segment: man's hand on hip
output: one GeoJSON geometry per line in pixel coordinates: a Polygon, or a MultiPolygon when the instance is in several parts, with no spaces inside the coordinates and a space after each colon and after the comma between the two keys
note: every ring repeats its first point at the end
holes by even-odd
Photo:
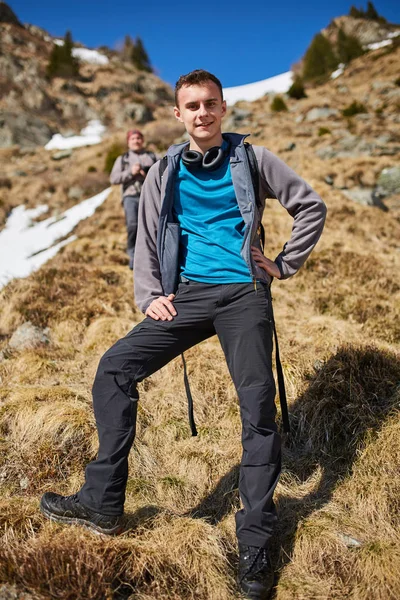
{"type": "Polygon", "coordinates": [[[258,266],[266,271],[270,276],[280,279],[281,275],[280,271],[276,263],[263,255],[261,251],[257,248],[252,246],[251,249],[252,257],[255,262],[258,266]]]}
{"type": "Polygon", "coordinates": [[[177,313],[172,303],[175,296],[174,294],[171,294],[166,297],[165,296],[161,296],[152,301],[146,310],[145,315],[155,320],[160,320],[164,321],[166,320],[171,321],[177,313]]]}

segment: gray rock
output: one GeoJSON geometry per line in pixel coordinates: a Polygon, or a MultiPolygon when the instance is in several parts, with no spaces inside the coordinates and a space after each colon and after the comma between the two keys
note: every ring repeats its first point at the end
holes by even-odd
{"type": "Polygon", "coordinates": [[[391,82],[385,81],[378,81],[380,80],[372,82],[371,87],[373,90],[378,92],[382,94],[387,94],[392,88],[393,90],[393,85],[391,82]]]}
{"type": "Polygon", "coordinates": [[[349,88],[346,86],[339,86],[337,89],[338,93],[343,94],[348,94],[349,92],[349,88]]]}
{"type": "Polygon", "coordinates": [[[124,109],[124,113],[125,117],[139,124],[143,124],[155,120],[151,109],[147,105],[135,102],[125,105],[124,109]]]}
{"type": "Polygon", "coordinates": [[[34,597],[30,594],[29,594],[24,590],[18,589],[15,585],[3,584],[0,587],[0,600],[34,600],[34,597]]]}
{"type": "Polygon", "coordinates": [[[63,159],[68,158],[72,155],[72,149],[67,149],[54,153],[56,154],[51,155],[51,159],[55,161],[58,161],[63,159]]]}
{"type": "Polygon", "coordinates": [[[350,536],[346,534],[340,533],[338,532],[337,536],[347,547],[352,548],[357,548],[362,546],[362,542],[353,537],[350,536]]]}
{"type": "Polygon", "coordinates": [[[24,477],[19,481],[21,490],[26,490],[28,488],[29,484],[29,479],[26,477],[24,477]]]}
{"type": "Polygon", "coordinates": [[[318,108],[314,108],[307,112],[306,117],[306,121],[313,122],[320,119],[325,119],[339,114],[338,110],[325,107],[318,108]]]}
{"type": "Polygon", "coordinates": [[[19,351],[27,349],[32,349],[41,345],[49,343],[49,329],[47,328],[43,330],[35,326],[30,322],[28,321],[17,328],[14,332],[10,340],[9,345],[10,348],[15,351],[19,351]]]}
{"type": "Polygon", "coordinates": [[[390,90],[387,94],[387,98],[390,99],[395,100],[400,99],[400,89],[392,89],[394,90],[390,90]]]}
{"type": "Polygon", "coordinates": [[[51,139],[53,133],[47,124],[39,118],[26,112],[17,114],[10,111],[0,111],[0,147],[5,148],[18,144],[22,146],[29,147],[38,145],[43,146],[51,139]]]}
{"type": "Polygon", "coordinates": [[[342,193],[348,198],[362,205],[367,206],[375,206],[387,212],[387,207],[383,204],[382,200],[374,193],[374,188],[369,188],[355,187],[349,190],[342,190],[342,193]]]}
{"type": "Polygon", "coordinates": [[[229,131],[234,129],[243,125],[246,120],[251,116],[251,111],[244,109],[233,107],[229,115],[224,120],[224,128],[229,131]]]}
{"type": "Polygon", "coordinates": [[[77,131],[76,133],[73,129],[60,129],[60,134],[65,138],[73,137],[73,136],[77,135],[77,131]]]}
{"type": "Polygon", "coordinates": [[[400,166],[394,166],[396,167],[387,168],[382,171],[379,176],[377,181],[377,185],[376,192],[382,197],[387,197],[396,194],[400,193],[400,166]]]}
{"type": "Polygon", "coordinates": [[[71,199],[76,200],[80,200],[84,195],[84,191],[81,187],[77,186],[73,186],[69,189],[68,194],[68,198],[71,199]]]}
{"type": "Polygon", "coordinates": [[[300,124],[304,119],[304,116],[301,114],[296,117],[295,122],[296,124],[300,124]]]}

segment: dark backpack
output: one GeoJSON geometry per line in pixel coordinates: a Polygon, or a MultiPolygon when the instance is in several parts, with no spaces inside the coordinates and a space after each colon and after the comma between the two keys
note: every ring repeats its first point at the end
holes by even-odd
{"type": "MultiPolygon", "coordinates": [[[[276,364],[281,411],[283,427],[285,432],[290,433],[290,428],[289,417],[282,365],[281,365],[278,341],[275,323],[273,315],[272,304],[271,305],[271,311],[275,345],[276,364]]],[[[253,187],[255,196],[256,206],[259,212],[260,220],[258,232],[263,250],[264,249],[265,239],[265,231],[261,222],[262,210],[262,206],[259,197],[259,172],[257,160],[252,145],[246,142],[244,143],[249,163],[253,187]]],[[[181,356],[183,363],[185,388],[188,400],[189,420],[193,437],[197,435],[197,431],[194,419],[193,408],[193,401],[190,389],[187,373],[186,363],[183,352],[181,356]]],[[[168,161],[167,155],[160,159],[159,168],[160,181],[167,167],[168,161]]]]}

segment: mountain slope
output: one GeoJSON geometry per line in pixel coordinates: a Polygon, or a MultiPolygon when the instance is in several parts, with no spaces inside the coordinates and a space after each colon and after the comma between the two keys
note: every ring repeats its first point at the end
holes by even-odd
{"type": "MultiPolygon", "coordinates": [[[[77,238],[29,278],[12,281],[0,292],[0,447],[1,514],[0,582],[7,585],[1,592],[23,598],[179,600],[239,600],[235,583],[236,551],[234,514],[239,505],[237,489],[240,455],[240,408],[216,337],[186,353],[199,437],[190,438],[181,361],[175,361],[141,384],[137,439],[131,454],[127,498],[127,532],[118,539],[101,539],[82,529],[60,527],[41,518],[37,500],[45,490],[74,493],[82,483],[84,464],[95,455],[97,444],[90,389],[100,355],[142,318],[133,300],[131,274],[125,252],[125,227],[118,188],[114,190],[95,214],[75,228],[77,238]],[[18,346],[17,330],[29,321],[41,336],[28,347],[18,346]]],[[[381,200],[389,210],[354,202],[347,194],[362,190],[371,200],[383,170],[399,167],[398,73],[399,48],[376,50],[354,61],[337,79],[307,91],[308,97],[299,101],[287,99],[288,112],[274,113],[269,98],[239,103],[228,112],[226,128],[252,133],[252,143],[265,144],[311,183],[328,205],[328,219],[320,242],[304,268],[292,280],[273,283],[274,306],[291,415],[292,434],[284,440],[283,472],[276,495],[280,521],[271,556],[277,571],[276,600],[394,600],[400,597],[399,500],[400,496],[399,341],[400,305],[399,194],[392,193],[381,200]],[[340,112],[354,100],[365,105],[367,112],[347,117],[340,112]]],[[[45,201],[52,216],[79,202],[68,194],[72,187],[108,186],[107,177],[102,172],[105,156],[117,136],[110,135],[96,146],[75,149],[70,156],[56,162],[42,147],[27,153],[16,147],[0,150],[8,184],[2,187],[4,220],[9,207],[23,201],[28,208],[45,201]]],[[[276,200],[268,200],[264,215],[267,256],[275,256],[290,235],[292,221],[276,200]]],[[[149,136],[153,122],[145,125],[149,136]]]]}

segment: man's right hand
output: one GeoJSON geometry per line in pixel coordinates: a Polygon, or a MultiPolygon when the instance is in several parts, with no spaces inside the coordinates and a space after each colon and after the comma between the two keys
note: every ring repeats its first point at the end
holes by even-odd
{"type": "Polygon", "coordinates": [[[132,165],[131,170],[131,174],[134,176],[141,175],[145,178],[146,174],[142,169],[141,165],[138,163],[136,163],[132,165]]]}
{"type": "Polygon", "coordinates": [[[172,303],[175,296],[174,294],[171,294],[166,297],[165,296],[161,296],[152,301],[146,310],[145,315],[154,319],[154,320],[171,321],[177,313],[172,303]]]}

